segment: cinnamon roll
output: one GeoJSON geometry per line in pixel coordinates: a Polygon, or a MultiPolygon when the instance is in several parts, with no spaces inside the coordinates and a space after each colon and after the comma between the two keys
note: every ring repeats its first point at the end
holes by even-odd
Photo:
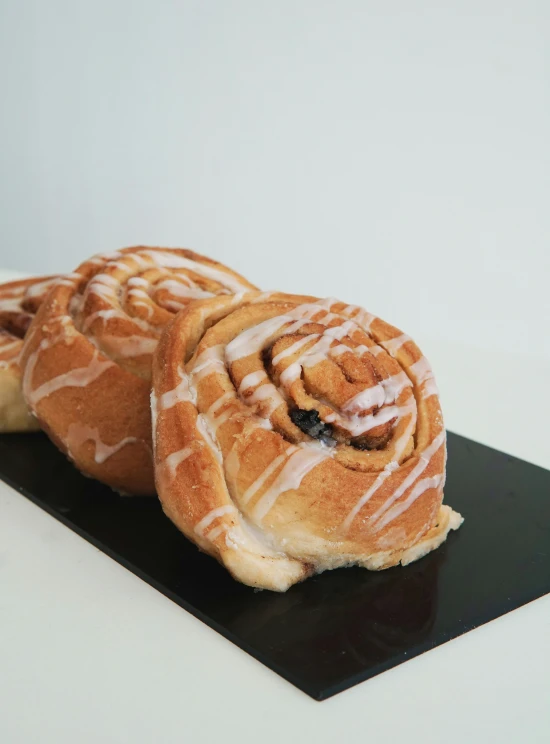
{"type": "Polygon", "coordinates": [[[14,281],[0,285],[0,432],[20,432],[37,430],[39,426],[37,421],[30,413],[22,395],[19,359],[23,344],[23,340],[30,324],[38,308],[57,277],[51,276],[14,281]]]}
{"type": "Polygon", "coordinates": [[[27,335],[21,357],[24,396],[29,407],[51,439],[81,471],[125,494],[154,494],[154,480],[151,447],[151,417],[150,413],[151,359],[162,330],[175,313],[199,300],[220,295],[232,300],[255,287],[237,273],[217,262],[185,249],[137,247],[91,258],[72,273],[59,280],[41,307],[27,335]]]}
{"type": "Polygon", "coordinates": [[[436,383],[429,363],[409,336],[359,307],[334,300],[269,293],[251,293],[241,297],[216,297],[185,309],[166,327],[154,357],[152,406],[157,490],[165,513],[190,540],[220,561],[236,579],[251,586],[281,591],[312,574],[342,566],[357,565],[373,570],[412,562],[439,546],[462,521],[461,516],[442,503],[446,455],[446,437],[436,383]]]}

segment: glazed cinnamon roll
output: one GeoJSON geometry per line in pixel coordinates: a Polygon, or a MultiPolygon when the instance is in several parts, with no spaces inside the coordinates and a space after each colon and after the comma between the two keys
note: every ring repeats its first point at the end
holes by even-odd
{"type": "Polygon", "coordinates": [[[151,448],[150,386],[152,356],[163,328],[176,312],[200,300],[218,295],[231,298],[254,287],[246,279],[217,262],[185,249],[137,247],[94,257],[58,282],[41,307],[27,335],[21,359],[24,396],[31,410],[50,437],[81,471],[126,494],[154,494],[154,481],[151,448]]]}
{"type": "Polygon", "coordinates": [[[240,298],[217,297],[187,308],[166,328],[154,357],[152,402],[157,492],[167,515],[188,538],[220,561],[236,579],[251,586],[280,591],[316,572],[357,564],[373,571],[414,561],[440,545],[463,518],[442,504],[446,455],[446,439],[438,393],[430,365],[410,337],[364,310],[333,299],[323,300],[272,293],[252,293],[240,298]]]}
{"type": "Polygon", "coordinates": [[[30,413],[22,395],[19,358],[23,345],[23,340],[30,324],[38,308],[58,277],[51,276],[26,279],[0,285],[0,432],[20,432],[37,430],[39,426],[37,421],[30,413]]]}

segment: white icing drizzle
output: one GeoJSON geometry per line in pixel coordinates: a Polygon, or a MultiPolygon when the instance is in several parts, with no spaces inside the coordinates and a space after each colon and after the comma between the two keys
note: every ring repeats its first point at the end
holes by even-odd
{"type": "MultiPolygon", "coordinates": [[[[295,380],[300,377],[302,368],[314,366],[320,362],[325,360],[335,339],[340,340],[347,335],[349,331],[356,328],[356,324],[352,320],[344,322],[341,326],[327,327],[321,336],[317,334],[307,337],[308,340],[315,337],[318,339],[314,345],[307,349],[291,364],[280,374],[280,381],[284,387],[289,388],[295,380]]],[[[295,346],[300,342],[296,342],[295,346]]]]}
{"type": "Polygon", "coordinates": [[[330,356],[337,357],[347,352],[352,353],[357,353],[357,349],[352,348],[344,344],[339,344],[330,348],[329,351],[330,356]]]}
{"type": "Polygon", "coordinates": [[[278,406],[284,403],[284,399],[274,385],[270,381],[260,385],[263,381],[269,378],[264,370],[259,370],[246,375],[243,379],[238,389],[238,393],[247,405],[253,405],[264,401],[269,400],[269,406],[262,411],[262,418],[268,418],[278,406]],[[244,393],[257,385],[259,385],[251,395],[244,396],[244,393]]]}
{"type": "Polygon", "coordinates": [[[187,269],[199,275],[216,281],[223,286],[228,288],[235,293],[242,291],[247,291],[247,287],[231,274],[215,268],[203,263],[191,260],[179,255],[167,253],[160,251],[145,250],[140,252],[151,259],[154,264],[163,268],[182,269],[187,269]]]}
{"type": "Polygon", "coordinates": [[[363,507],[379,489],[387,478],[399,467],[399,462],[412,435],[416,422],[416,409],[414,409],[411,420],[405,430],[400,437],[395,443],[394,455],[392,460],[387,464],[383,470],[379,472],[374,482],[371,486],[358,500],[354,506],[350,511],[342,524],[341,529],[344,533],[348,531],[352,523],[357,515],[363,507]]]}
{"type": "Polygon", "coordinates": [[[194,531],[200,536],[204,536],[207,529],[216,519],[227,514],[232,514],[236,512],[235,506],[229,504],[222,506],[213,509],[195,525],[194,531]]]}
{"type": "Polygon", "coordinates": [[[241,397],[248,389],[257,385],[264,380],[267,379],[267,374],[263,369],[248,374],[243,378],[240,385],[238,389],[238,393],[241,397]]]}
{"type": "Polygon", "coordinates": [[[400,516],[427,490],[433,488],[439,488],[443,481],[443,475],[439,474],[434,476],[426,478],[417,482],[406,499],[388,509],[384,516],[379,520],[375,527],[376,531],[383,529],[386,525],[400,516]]]}
{"type": "MultiPolygon", "coordinates": [[[[109,268],[115,268],[126,273],[132,270],[132,269],[128,263],[128,261],[130,258],[134,259],[137,264],[143,266],[143,259],[139,259],[129,255],[120,260],[116,261],[109,261],[108,264],[109,268]]],[[[145,265],[150,267],[148,264],[145,265]]]]}
{"type": "Polygon", "coordinates": [[[132,288],[135,287],[149,287],[149,282],[142,277],[138,276],[133,276],[128,279],[128,286],[132,288]]]}
{"type": "Polygon", "coordinates": [[[372,522],[377,521],[405,492],[427,468],[433,456],[439,449],[444,444],[446,436],[445,431],[441,431],[420,455],[417,463],[400,485],[396,488],[391,497],[386,500],[372,516],[372,522]]]}
{"type": "Polygon", "coordinates": [[[320,335],[317,334],[311,334],[311,335],[302,337],[286,349],[283,350],[274,357],[272,361],[273,365],[277,365],[285,358],[294,354],[295,353],[306,344],[320,335]]]}
{"type": "Polygon", "coordinates": [[[191,372],[194,384],[205,377],[216,371],[225,371],[225,366],[223,358],[223,352],[224,348],[221,344],[205,349],[196,359],[192,367],[191,372]]]}
{"type": "Polygon", "coordinates": [[[207,538],[210,542],[214,542],[217,537],[222,534],[228,531],[229,527],[226,523],[223,523],[215,527],[208,532],[207,538]]]}
{"type": "Polygon", "coordinates": [[[229,363],[233,362],[249,355],[262,347],[269,337],[281,329],[284,324],[294,319],[288,315],[282,315],[264,321],[244,331],[233,339],[226,347],[225,352],[226,357],[229,363]]]}
{"type": "Polygon", "coordinates": [[[65,440],[69,456],[74,459],[72,452],[88,441],[92,441],[95,448],[95,453],[94,458],[96,463],[102,464],[128,444],[140,441],[135,437],[125,437],[114,445],[108,445],[101,440],[98,429],[85,425],[77,423],[73,423],[69,426],[65,440]]]}
{"type": "MultiPolygon", "coordinates": [[[[291,334],[298,330],[316,315],[325,311],[324,322],[328,322],[327,317],[327,311],[336,300],[330,299],[322,300],[317,303],[306,303],[285,314],[268,319],[244,331],[231,341],[226,348],[226,357],[230,363],[254,353],[264,346],[268,339],[276,333],[287,323],[292,323],[286,330],[286,334],[291,334]]],[[[342,338],[352,326],[357,325],[350,321],[346,321],[342,326],[327,330],[332,330],[334,338],[342,338]],[[337,329],[345,327],[344,331],[337,329]]],[[[340,320],[339,316],[330,316],[340,320]]]]}
{"type": "Polygon", "coordinates": [[[235,439],[235,443],[226,457],[224,463],[226,478],[227,482],[232,484],[236,490],[237,479],[240,469],[240,460],[237,451],[237,442],[235,439]]]}
{"type": "MultiPolygon", "coordinates": [[[[32,298],[39,296],[44,293],[56,283],[59,279],[55,278],[51,278],[40,281],[38,281],[32,284],[27,288],[25,293],[27,297],[32,298]]],[[[78,281],[82,278],[80,274],[69,274],[66,278],[74,279],[76,277],[78,281]]]]}
{"type": "Polygon", "coordinates": [[[358,349],[362,348],[366,350],[375,357],[382,353],[384,353],[384,349],[379,346],[375,345],[374,345],[370,347],[362,346],[363,347],[358,347],[358,349]]]}
{"type": "Polygon", "coordinates": [[[382,385],[377,384],[363,390],[351,398],[343,405],[342,410],[349,413],[354,414],[367,410],[375,406],[380,407],[384,405],[386,398],[386,393],[382,385]]]}
{"type": "Polygon", "coordinates": [[[234,392],[228,391],[223,394],[216,400],[212,404],[207,410],[206,414],[210,419],[211,417],[215,418],[219,409],[221,409],[225,403],[234,398],[234,392]]]}
{"type": "Polygon", "coordinates": [[[34,409],[42,399],[65,387],[84,387],[98,378],[109,368],[116,365],[109,360],[99,360],[99,352],[95,351],[90,363],[84,367],[73,369],[55,377],[32,390],[30,383],[39,352],[51,344],[44,345],[43,341],[37,351],[28,359],[24,377],[26,397],[29,406],[34,409]]]}
{"type": "Polygon", "coordinates": [[[231,304],[232,306],[237,305],[241,302],[243,298],[247,293],[246,291],[243,291],[239,292],[235,292],[231,299],[231,304]]]}
{"type": "Polygon", "coordinates": [[[420,385],[429,378],[433,378],[433,373],[431,368],[426,357],[422,356],[419,360],[411,365],[409,369],[413,376],[415,380],[417,385],[421,386],[420,385]]]}
{"type": "Polygon", "coordinates": [[[97,265],[102,265],[109,261],[113,261],[117,260],[122,257],[126,258],[126,255],[118,251],[114,251],[110,253],[99,253],[94,256],[87,261],[87,263],[91,263],[97,265]]]}
{"type": "Polygon", "coordinates": [[[406,334],[402,334],[394,338],[378,342],[391,356],[395,356],[395,355],[404,344],[413,340],[406,334]]]}
{"type": "Polygon", "coordinates": [[[216,433],[219,427],[227,421],[233,416],[235,412],[232,408],[227,408],[223,413],[219,414],[216,418],[212,420],[211,424],[213,429],[216,433]]]}
{"type": "Polygon", "coordinates": [[[298,489],[305,476],[316,466],[328,457],[320,451],[312,451],[308,449],[297,448],[289,457],[282,469],[273,482],[263,494],[254,506],[253,513],[256,520],[262,520],[271,509],[281,494],[292,489],[298,489]]]}
{"type": "Polygon", "coordinates": [[[433,395],[439,395],[439,391],[434,378],[425,381],[423,385],[422,391],[422,395],[424,400],[433,395]]]}
{"type": "Polygon", "coordinates": [[[299,330],[305,325],[311,322],[309,318],[303,318],[295,321],[286,329],[286,333],[289,335],[293,334],[299,330]]]}
{"type": "Polygon", "coordinates": [[[25,293],[26,289],[24,285],[22,286],[8,287],[5,285],[0,285],[1,290],[1,294],[5,297],[21,297],[25,293]]]}
{"type": "MultiPolygon", "coordinates": [[[[150,320],[154,312],[153,307],[152,305],[144,302],[143,302],[138,301],[133,303],[135,308],[136,307],[144,307],[147,312],[147,316],[150,320]]],[[[135,317],[131,319],[134,321],[137,319],[135,317]]]]}
{"type": "Polygon", "coordinates": [[[216,440],[215,435],[210,429],[207,418],[202,414],[198,414],[196,422],[196,427],[205,443],[211,451],[217,461],[221,465],[223,465],[222,453],[216,440]]]}
{"type": "Polygon", "coordinates": [[[152,354],[155,350],[158,344],[157,339],[150,338],[136,335],[130,335],[126,336],[103,336],[101,341],[103,346],[120,358],[126,358],[152,354]]]}
{"type": "Polygon", "coordinates": [[[277,407],[284,403],[284,399],[283,398],[275,386],[270,382],[259,386],[250,396],[245,399],[247,404],[256,404],[265,401],[269,401],[269,405],[264,413],[264,417],[269,417],[277,407]]]}
{"type": "Polygon", "coordinates": [[[390,421],[395,418],[398,420],[409,414],[413,413],[416,409],[414,402],[409,402],[402,405],[393,405],[387,406],[375,413],[362,416],[353,416],[347,417],[339,413],[335,412],[326,417],[327,423],[337,422],[340,426],[348,431],[352,437],[357,437],[377,427],[390,421]]]}
{"type": "Polygon", "coordinates": [[[178,371],[181,379],[177,386],[173,389],[161,395],[158,402],[158,410],[165,410],[170,408],[180,402],[188,402],[196,404],[196,396],[195,391],[190,388],[189,377],[181,367],[178,371]]]}
{"type": "MultiPolygon", "coordinates": [[[[103,273],[99,273],[92,278],[89,283],[90,291],[94,291],[91,288],[95,285],[105,286],[117,290],[120,288],[120,281],[114,277],[108,274],[103,273]]],[[[129,267],[125,267],[126,269],[129,267]]]]}
{"type": "Polygon", "coordinates": [[[150,262],[143,257],[140,253],[145,253],[145,251],[138,251],[140,252],[135,252],[127,254],[127,257],[134,261],[139,267],[144,268],[150,268],[150,262]]]}
{"type": "Polygon", "coordinates": [[[81,275],[77,275],[79,279],[75,278],[64,277],[58,280],[56,286],[60,286],[58,285],[74,288],[76,283],[82,279],[81,275]]]}
{"type": "Polygon", "coordinates": [[[128,290],[128,296],[141,298],[150,301],[150,297],[147,291],[144,290],[139,288],[133,288],[128,290]]]}
{"type": "Polygon", "coordinates": [[[329,356],[337,357],[347,352],[351,353],[360,358],[366,353],[368,353],[375,356],[383,351],[381,348],[374,345],[369,347],[363,344],[353,347],[348,346],[344,344],[338,344],[329,348],[329,356]]]}
{"type": "Polygon", "coordinates": [[[402,371],[390,377],[384,379],[378,384],[362,391],[348,400],[343,407],[343,411],[355,414],[369,409],[374,406],[381,407],[386,404],[393,403],[405,387],[411,387],[410,381],[405,372],[402,371]]]}
{"type": "Polygon", "coordinates": [[[172,453],[165,458],[163,462],[163,466],[167,472],[170,478],[174,479],[177,469],[181,463],[185,461],[188,457],[192,455],[195,450],[191,447],[187,447],[172,453]]]}
{"type": "Polygon", "coordinates": [[[158,398],[155,392],[154,386],[151,390],[150,401],[152,420],[152,436],[153,452],[155,452],[156,444],[156,437],[158,414],[158,398]]]}
{"type": "Polygon", "coordinates": [[[234,411],[231,407],[224,411],[220,411],[226,403],[231,400],[234,400],[235,396],[234,391],[227,391],[214,402],[207,411],[205,415],[213,432],[216,432],[219,427],[233,415],[234,411]]]}
{"type": "Polygon", "coordinates": [[[293,383],[300,378],[302,370],[302,366],[298,360],[288,366],[280,375],[280,381],[284,388],[290,388],[293,383]]]}
{"type": "Polygon", "coordinates": [[[236,512],[234,516],[236,524],[228,529],[225,536],[225,543],[227,548],[235,550],[243,549],[267,557],[286,557],[283,553],[276,551],[270,541],[268,535],[255,525],[242,517],[240,513],[236,512]]]}
{"type": "Polygon", "coordinates": [[[400,371],[400,372],[382,380],[380,384],[383,388],[385,392],[385,404],[395,401],[405,387],[412,387],[410,380],[404,371],[400,371]]]}
{"type": "Polygon", "coordinates": [[[251,499],[263,486],[269,478],[289,456],[291,454],[298,451],[298,448],[292,445],[286,449],[284,453],[277,456],[260,475],[247,489],[242,496],[241,500],[243,504],[247,504],[251,499]]]}
{"type": "MultiPolygon", "coordinates": [[[[129,316],[119,307],[115,306],[107,309],[103,309],[95,312],[85,318],[82,324],[82,333],[86,332],[96,319],[101,319],[105,322],[115,318],[121,318],[134,324],[144,331],[149,332],[153,332],[156,330],[146,321],[135,316],[129,316]]],[[[116,302],[116,298],[108,298],[102,297],[110,302],[116,302]]],[[[148,308],[152,314],[150,305],[148,308]]]]}
{"type": "Polygon", "coordinates": [[[427,359],[423,356],[416,362],[410,366],[410,370],[417,385],[422,388],[421,393],[422,397],[425,399],[433,395],[438,395],[439,393],[432,370],[427,359]]]}
{"type": "Polygon", "coordinates": [[[251,304],[255,304],[262,303],[268,301],[272,297],[277,294],[277,292],[272,290],[273,291],[268,291],[260,293],[257,297],[252,300],[251,299],[251,304]]]}
{"type": "Polygon", "coordinates": [[[102,299],[106,302],[110,304],[114,304],[117,300],[116,295],[112,288],[100,283],[97,284],[91,283],[86,288],[84,297],[85,297],[91,294],[94,294],[102,299]]]}
{"type": "Polygon", "coordinates": [[[21,296],[13,297],[8,297],[0,299],[0,312],[9,312],[20,313],[22,312],[21,301],[21,296]]]}
{"type": "Polygon", "coordinates": [[[314,303],[316,306],[329,311],[331,310],[332,306],[339,303],[338,299],[331,297],[320,299],[314,303]]]}
{"type": "Polygon", "coordinates": [[[366,331],[370,332],[371,324],[378,318],[357,305],[349,305],[341,311],[341,314],[346,315],[351,318],[366,331]]]}
{"type": "Polygon", "coordinates": [[[212,293],[204,290],[192,284],[186,276],[187,282],[185,284],[179,281],[175,278],[165,279],[159,282],[155,287],[156,290],[166,289],[172,296],[190,299],[207,299],[216,296],[212,293]]]}
{"type": "Polygon", "coordinates": [[[106,309],[95,312],[90,315],[86,317],[82,325],[83,332],[87,331],[96,319],[101,319],[105,321],[115,317],[120,317],[121,314],[119,310],[115,308],[106,309]]]}

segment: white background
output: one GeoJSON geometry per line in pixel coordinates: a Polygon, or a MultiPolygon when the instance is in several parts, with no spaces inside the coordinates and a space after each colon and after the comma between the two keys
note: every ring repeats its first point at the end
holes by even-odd
{"type": "MultiPolygon", "coordinates": [[[[361,1],[306,2],[142,0],[0,0],[0,266],[30,272],[70,270],[91,253],[139,243],[189,246],[228,263],[262,287],[336,296],[363,305],[417,338],[436,368],[448,427],[549,468],[550,291],[550,5],[547,0],[361,1]]],[[[548,597],[320,705],[311,701],[10,490],[0,486],[0,740],[8,744],[88,742],[304,742],[507,742],[546,743],[550,738],[550,605],[548,597]]]]}
{"type": "Polygon", "coordinates": [[[449,316],[461,318],[452,331],[456,340],[502,350],[512,348],[550,359],[548,275],[550,270],[550,4],[547,0],[387,0],[311,0],[201,0],[0,0],[0,72],[2,76],[0,264],[33,272],[70,270],[90,254],[136,243],[184,245],[226,262],[263,287],[331,295],[362,305],[415,335],[449,338],[449,316]]]}

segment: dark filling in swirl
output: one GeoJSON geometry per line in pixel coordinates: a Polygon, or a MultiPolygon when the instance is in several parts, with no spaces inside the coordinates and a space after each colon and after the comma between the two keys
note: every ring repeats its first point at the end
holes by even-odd
{"type": "MultiPolygon", "coordinates": [[[[329,424],[325,424],[320,418],[319,413],[315,410],[306,410],[296,408],[289,410],[289,415],[293,423],[305,433],[327,445],[333,447],[338,443],[333,427],[329,424]]],[[[364,435],[352,439],[349,443],[354,449],[365,451],[383,449],[387,444],[392,432],[386,432],[380,437],[364,435]]]]}
{"type": "Polygon", "coordinates": [[[329,446],[335,446],[337,442],[332,436],[333,430],[331,426],[322,422],[316,410],[304,410],[296,408],[289,411],[291,421],[305,433],[329,446]]]}

